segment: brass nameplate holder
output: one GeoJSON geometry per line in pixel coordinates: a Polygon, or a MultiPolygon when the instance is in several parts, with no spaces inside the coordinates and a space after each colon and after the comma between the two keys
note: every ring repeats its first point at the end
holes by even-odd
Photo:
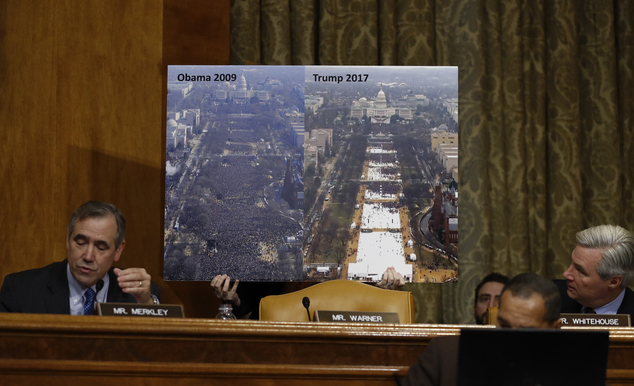
{"type": "Polygon", "coordinates": [[[609,315],[601,314],[585,314],[563,313],[560,316],[562,322],[562,326],[589,327],[630,327],[631,325],[630,314],[624,314],[609,315]]]}
{"type": "Polygon", "coordinates": [[[377,312],[355,311],[334,311],[318,310],[315,312],[316,316],[316,321],[321,322],[331,322],[354,323],[400,323],[398,313],[392,312],[377,312]]]}
{"type": "Polygon", "coordinates": [[[151,317],[161,317],[184,318],[184,314],[182,305],[165,305],[161,304],[155,305],[128,303],[98,303],[97,307],[99,315],[104,316],[128,316],[151,317]]]}

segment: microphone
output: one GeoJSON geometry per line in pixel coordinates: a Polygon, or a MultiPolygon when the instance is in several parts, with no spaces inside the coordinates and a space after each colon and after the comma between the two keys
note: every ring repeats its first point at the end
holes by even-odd
{"type": "Polygon", "coordinates": [[[96,288],[94,306],[93,304],[95,311],[97,308],[97,303],[98,303],[97,299],[97,295],[104,285],[104,282],[101,278],[96,284],[96,288]]]}
{"type": "Polygon", "coordinates": [[[310,310],[309,312],[310,301],[308,297],[304,297],[302,300],[302,305],[303,303],[304,308],[306,308],[308,316],[309,322],[313,320],[311,320],[310,310]]]}
{"type": "Polygon", "coordinates": [[[96,290],[95,295],[102,289],[104,285],[104,281],[101,279],[97,282],[96,286],[96,290]]]}

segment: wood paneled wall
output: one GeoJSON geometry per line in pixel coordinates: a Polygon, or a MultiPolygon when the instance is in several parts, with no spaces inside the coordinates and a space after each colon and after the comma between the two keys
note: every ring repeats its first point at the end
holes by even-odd
{"type": "MultiPolygon", "coordinates": [[[[108,0],[60,0],[45,2],[30,0],[3,0],[0,4],[0,221],[3,225],[0,234],[0,279],[10,272],[39,267],[65,258],[66,227],[72,210],[89,199],[114,202],[126,216],[128,227],[126,247],[119,265],[145,267],[162,288],[165,302],[181,302],[180,294],[197,293],[183,300],[188,315],[194,316],[207,306],[207,296],[180,283],[176,291],[162,281],[164,176],[165,84],[166,65],[186,63],[227,64],[229,59],[229,0],[108,0]]],[[[213,296],[206,282],[207,295],[213,296]]]]}

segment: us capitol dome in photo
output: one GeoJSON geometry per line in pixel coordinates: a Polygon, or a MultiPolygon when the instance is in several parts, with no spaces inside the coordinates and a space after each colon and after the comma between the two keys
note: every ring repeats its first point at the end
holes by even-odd
{"type": "Polygon", "coordinates": [[[356,101],[353,101],[351,109],[351,117],[360,120],[365,116],[371,119],[371,123],[389,123],[391,115],[397,115],[406,120],[413,120],[413,112],[411,108],[407,107],[388,107],[383,85],[381,85],[380,89],[374,101],[370,100],[370,101],[363,97],[356,101]]]}

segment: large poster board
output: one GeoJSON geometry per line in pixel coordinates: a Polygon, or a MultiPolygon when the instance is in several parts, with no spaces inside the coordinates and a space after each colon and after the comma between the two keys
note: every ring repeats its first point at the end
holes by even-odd
{"type": "Polygon", "coordinates": [[[317,281],[344,278],[363,281],[379,281],[387,268],[392,266],[409,281],[438,283],[458,280],[458,67],[227,66],[168,66],[167,115],[166,119],[165,280],[209,280],[219,273],[244,281],[317,281]]]}

